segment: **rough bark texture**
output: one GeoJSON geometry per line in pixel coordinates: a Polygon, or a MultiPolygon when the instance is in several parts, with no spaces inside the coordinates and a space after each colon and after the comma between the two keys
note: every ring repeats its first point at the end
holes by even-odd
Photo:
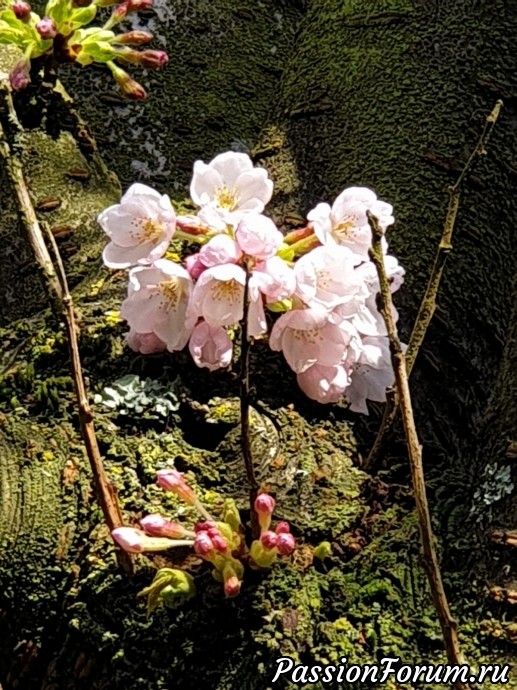
{"type": "MultiPolygon", "coordinates": [[[[486,547],[485,530],[491,526],[517,528],[508,444],[517,437],[515,342],[515,179],[517,167],[515,48],[517,9],[509,0],[440,2],[428,0],[322,0],[239,4],[233,0],[159,3],[158,19],[145,19],[175,53],[167,72],[149,76],[153,95],[149,104],[114,106],[105,79],[93,70],[70,74],[67,82],[101,144],[104,157],[125,185],[138,177],[183,200],[193,160],[230,147],[247,149],[269,170],[277,190],[273,208],[278,220],[306,212],[317,200],[330,200],[346,185],[369,185],[395,206],[397,222],[390,234],[390,246],[407,270],[406,284],[397,296],[403,334],[408,334],[441,231],[449,184],[467,156],[496,97],[507,104],[486,156],[468,185],[461,206],[457,237],[434,321],[411,380],[446,582],[470,662],[510,660],[517,635],[504,601],[492,605],[487,585],[512,589],[511,560],[503,547],[486,547]]],[[[262,481],[278,494],[278,517],[291,519],[303,546],[293,563],[279,565],[266,575],[248,574],[242,597],[227,602],[205,569],[194,563],[199,596],[178,611],[161,610],[147,621],[143,602],[135,597],[164,559],[141,560],[133,582],[118,572],[110,542],[94,501],[79,434],[63,335],[51,313],[19,228],[4,169],[0,169],[2,252],[0,323],[3,352],[0,367],[0,682],[4,688],[202,688],[262,690],[270,685],[276,657],[289,654],[307,663],[371,662],[385,656],[399,656],[409,663],[442,659],[442,642],[419,560],[418,532],[412,510],[404,448],[397,437],[391,444],[383,476],[371,479],[359,471],[359,449],[367,449],[380,418],[377,406],[365,422],[338,406],[323,409],[303,399],[284,364],[262,345],[253,356],[257,395],[280,429],[262,421],[254,440],[262,481]],[[324,538],[333,542],[333,557],[313,564],[311,548],[324,538]]],[[[61,241],[81,315],[81,348],[91,389],[98,391],[127,372],[158,379],[166,387],[173,380],[183,404],[167,421],[145,416],[117,416],[98,407],[99,440],[129,522],[157,508],[175,514],[179,506],[152,485],[154,471],[172,457],[180,470],[190,471],[215,511],[222,496],[233,495],[244,509],[246,496],[236,421],[237,380],[229,373],[209,376],[193,367],[186,356],[137,358],[121,346],[124,328],[112,315],[124,294],[124,276],[105,271],[98,260],[103,241],[93,223],[96,213],[119,197],[118,185],[58,124],[52,108],[46,122],[18,139],[34,199],[61,197],[62,206],[44,217],[53,225],[73,228],[61,241]],[[77,165],[91,169],[88,182],[72,181],[65,173],[77,165]]]]}

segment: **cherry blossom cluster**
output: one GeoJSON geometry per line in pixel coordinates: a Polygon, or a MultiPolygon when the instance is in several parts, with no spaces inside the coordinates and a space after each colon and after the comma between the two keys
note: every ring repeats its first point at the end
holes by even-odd
{"type": "MultiPolygon", "coordinates": [[[[380,200],[369,188],[355,187],[345,189],[331,205],[322,202],[307,214],[308,225],[284,236],[263,212],[272,195],[274,185],[263,168],[254,167],[246,153],[226,152],[215,157],[209,164],[196,161],[189,193],[198,213],[187,216],[177,216],[168,197],[142,184],[133,184],[118,203],[102,212],[97,220],[111,240],[102,253],[106,267],[129,270],[129,290],[120,314],[129,324],[128,345],[141,353],[182,350],[187,345],[196,364],[212,371],[228,366],[232,360],[232,329],[243,320],[246,302],[247,335],[252,338],[268,336],[271,349],[282,352],[306,396],[323,403],[334,403],[345,397],[353,411],[368,413],[366,400],[385,401],[385,389],[394,383],[385,324],[376,307],[376,296],[380,289],[376,270],[368,255],[371,239],[367,211],[376,217],[383,232],[394,222],[391,205],[380,200]],[[181,263],[166,257],[173,237],[183,239],[198,249],[181,263]]],[[[388,244],[383,237],[386,270],[393,292],[403,283],[404,271],[395,257],[387,254],[388,244]]]]}
{"type": "MultiPolygon", "coordinates": [[[[248,561],[252,568],[269,568],[279,556],[288,556],[295,550],[295,541],[287,522],[280,522],[274,531],[270,529],[272,516],[276,502],[270,495],[263,493],[257,496],[254,506],[258,516],[261,530],[260,539],[254,540],[248,551],[244,538],[244,530],[239,513],[233,500],[225,500],[223,521],[217,521],[207,510],[181,473],[174,469],[164,469],[157,472],[157,482],[160,487],[175,494],[198,511],[203,519],[195,524],[192,531],[159,514],[146,515],[140,522],[139,528],[124,526],[112,530],[112,537],[121,548],[130,553],[138,553],[163,551],[182,546],[192,547],[197,555],[213,566],[212,574],[215,580],[222,583],[226,597],[234,597],[239,593],[244,575],[244,563],[248,561]]],[[[176,590],[182,600],[189,592],[194,593],[194,584],[191,577],[183,576],[183,572],[172,569],[161,569],[167,572],[158,571],[155,581],[145,592],[157,601],[161,597],[165,603],[170,604],[176,590]]]]}

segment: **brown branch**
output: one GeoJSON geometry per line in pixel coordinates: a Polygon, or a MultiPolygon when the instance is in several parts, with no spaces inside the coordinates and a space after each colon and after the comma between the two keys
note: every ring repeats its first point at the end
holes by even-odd
{"type": "MultiPolygon", "coordinates": [[[[47,232],[55,257],[55,266],[48,251],[41,225],[37,218],[25,179],[21,161],[11,149],[0,121],[0,152],[4,160],[10,181],[17,200],[17,204],[23,225],[37,264],[46,284],[50,297],[64,318],[70,357],[72,375],[78,407],[81,432],[92,471],[97,497],[105,519],[110,531],[123,524],[116,493],[107,476],[97,442],[93,421],[93,417],[89,403],[83,376],[78,344],[78,332],[72,298],[69,291],[65,272],[57,246],[51,232],[47,232]]],[[[1,88],[3,102],[12,121],[16,122],[16,115],[10,92],[5,88],[1,88]]],[[[123,550],[117,550],[117,558],[120,565],[128,572],[132,572],[132,563],[130,558],[123,550]]]]}
{"type": "MultiPolygon", "coordinates": [[[[395,383],[398,394],[409,457],[415,501],[420,529],[423,549],[423,562],[429,583],[434,604],[441,627],[448,661],[452,664],[463,664],[463,659],[457,633],[457,625],[450,611],[442,580],[439,563],[435,547],[430,514],[427,500],[422,458],[422,449],[417,435],[412,408],[405,357],[398,335],[393,315],[393,308],[389,284],[385,268],[381,242],[383,235],[377,219],[367,211],[369,224],[372,230],[373,240],[370,252],[370,258],[376,267],[380,283],[379,310],[385,322],[388,334],[391,356],[395,377],[395,383]]],[[[463,689],[467,687],[461,683],[455,683],[455,687],[463,689]]]]}
{"type": "Polygon", "coordinates": [[[258,492],[258,484],[255,474],[250,435],[250,397],[249,374],[249,356],[250,344],[248,336],[249,290],[249,268],[245,263],[244,268],[246,275],[243,300],[243,317],[241,324],[240,360],[241,364],[240,383],[240,407],[241,429],[241,446],[249,488],[250,510],[252,535],[253,539],[257,539],[261,533],[254,505],[258,492]]]}
{"type": "MultiPolygon", "coordinates": [[[[436,309],[436,301],[447,258],[452,249],[452,240],[457,218],[461,196],[462,184],[472,172],[478,159],[486,154],[486,147],[503,105],[502,101],[498,100],[490,114],[487,116],[483,130],[475,147],[464,166],[454,185],[448,188],[449,202],[442,235],[438,246],[430,276],[412,331],[405,358],[408,376],[411,374],[416,358],[436,309]]],[[[372,448],[362,467],[369,472],[376,466],[399,410],[399,403],[396,392],[392,392],[388,397],[382,422],[372,448]]]]}

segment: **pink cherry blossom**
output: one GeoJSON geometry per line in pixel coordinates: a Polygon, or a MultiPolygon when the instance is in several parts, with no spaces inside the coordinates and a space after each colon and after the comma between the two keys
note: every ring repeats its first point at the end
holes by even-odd
{"type": "Polygon", "coordinates": [[[229,366],[231,362],[233,349],[233,345],[225,329],[220,326],[213,326],[204,320],[195,327],[190,338],[189,345],[189,351],[194,361],[198,367],[204,367],[212,371],[229,366]]]}
{"type": "Polygon", "coordinates": [[[109,207],[100,213],[97,220],[101,227],[111,240],[104,250],[103,259],[106,266],[119,269],[126,268],[139,264],[149,264],[160,258],[165,254],[175,230],[175,212],[167,195],[161,195],[155,190],[145,185],[136,183],[129,188],[119,203],[109,207]]]}
{"type": "Polygon", "coordinates": [[[242,319],[244,291],[246,276],[244,269],[234,264],[224,264],[209,268],[201,274],[194,288],[189,312],[192,316],[201,317],[209,324],[215,327],[221,326],[225,327],[234,325],[242,319]]]}
{"type": "Polygon", "coordinates": [[[170,351],[183,349],[189,339],[194,323],[185,318],[192,288],[192,281],[186,269],[168,260],[160,259],[153,266],[135,268],[130,271],[128,295],[121,306],[121,316],[128,321],[130,327],[139,333],[147,333],[152,332],[165,343],[170,351]]]}
{"type": "Polygon", "coordinates": [[[277,228],[273,221],[264,215],[256,213],[248,213],[242,218],[237,226],[235,235],[237,242],[244,253],[257,259],[264,260],[273,257],[282,243],[283,239],[283,235],[277,228]]]}
{"type": "Polygon", "coordinates": [[[297,287],[296,292],[307,305],[319,304],[325,308],[330,309],[361,294],[365,294],[361,278],[354,270],[354,256],[348,248],[335,245],[324,245],[316,248],[298,259],[294,269],[297,281],[297,287]]]}
{"type": "Polygon", "coordinates": [[[211,238],[201,249],[199,253],[199,259],[204,266],[209,267],[230,263],[236,263],[242,255],[241,249],[235,240],[226,234],[218,234],[211,238]]]}
{"type": "Polygon", "coordinates": [[[130,329],[129,333],[126,334],[126,342],[131,349],[142,354],[152,354],[162,352],[167,349],[167,344],[152,332],[144,333],[137,333],[134,329],[130,329]]]}
{"type": "Polygon", "coordinates": [[[219,217],[220,222],[237,222],[242,211],[253,211],[261,213],[272,196],[273,184],[268,178],[266,170],[254,167],[250,158],[246,154],[229,151],[216,156],[208,165],[201,161],[195,161],[190,191],[192,201],[201,208],[210,208],[212,217],[203,219],[209,221],[208,225],[213,226],[219,217]]]}
{"type": "Polygon", "coordinates": [[[320,403],[336,403],[342,398],[345,391],[350,382],[345,367],[339,364],[332,366],[323,366],[319,364],[314,364],[302,373],[298,374],[297,379],[298,384],[302,391],[310,398],[320,403]]]}
{"type": "Polygon", "coordinates": [[[367,260],[372,236],[366,213],[368,209],[378,220],[383,231],[394,222],[392,206],[378,199],[373,191],[364,187],[351,187],[343,191],[336,199],[331,207],[326,203],[318,204],[307,216],[308,220],[312,222],[316,235],[322,244],[343,245],[349,247],[357,256],[357,260],[367,260]]]}
{"type": "Polygon", "coordinates": [[[296,309],[282,315],[276,322],[273,327],[270,338],[270,348],[276,351],[282,351],[287,362],[296,373],[302,373],[316,363],[326,366],[333,366],[340,363],[344,356],[351,338],[348,333],[337,325],[330,322],[326,310],[317,305],[307,309],[296,309]]]}
{"type": "Polygon", "coordinates": [[[349,402],[351,411],[368,414],[366,399],[381,402],[386,401],[386,389],[394,384],[395,379],[390,357],[388,337],[378,336],[380,337],[366,337],[362,339],[362,351],[357,363],[352,367],[351,382],[346,391],[346,397],[349,402]]]}

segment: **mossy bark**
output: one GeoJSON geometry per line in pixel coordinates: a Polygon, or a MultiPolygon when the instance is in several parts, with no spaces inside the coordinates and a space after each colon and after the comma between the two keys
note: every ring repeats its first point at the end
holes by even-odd
{"type": "MultiPolygon", "coordinates": [[[[446,580],[469,661],[509,659],[515,634],[504,610],[492,608],[484,588],[485,578],[506,585],[478,533],[491,524],[515,527],[508,486],[491,486],[489,468],[503,466],[507,439],[516,439],[515,374],[515,211],[513,203],[517,150],[514,119],[516,50],[508,27],[517,23],[517,11],[510,2],[370,0],[263,3],[247,7],[227,0],[200,2],[187,9],[182,2],[160,7],[168,37],[178,48],[163,81],[155,78],[150,106],[101,107],[92,97],[99,78],[88,71],[69,82],[102,144],[104,156],[126,184],[136,171],[181,201],[194,157],[206,159],[235,142],[269,169],[277,190],[272,210],[279,221],[304,213],[318,200],[330,200],[346,185],[369,185],[394,205],[397,219],[389,243],[408,271],[398,302],[402,331],[407,337],[441,231],[449,185],[475,142],[485,116],[499,96],[507,103],[486,157],[465,189],[454,246],[434,321],[411,380],[446,580]],[[106,124],[122,129],[123,139],[109,133],[106,124]],[[163,148],[159,140],[166,132],[172,140],[163,148]]],[[[367,448],[380,417],[377,406],[366,423],[339,406],[321,408],[303,399],[284,364],[264,347],[257,347],[252,362],[258,397],[274,424],[256,431],[261,480],[278,494],[278,517],[291,520],[302,545],[296,559],[265,574],[248,573],[241,597],[227,602],[205,568],[193,562],[199,595],[178,611],[160,610],[148,621],[137,594],[165,559],[141,560],[133,581],[120,573],[93,497],[79,434],[65,346],[22,237],[4,170],[0,170],[3,232],[1,321],[4,350],[0,373],[0,469],[1,473],[0,554],[0,678],[4,689],[93,687],[263,689],[270,685],[277,657],[288,654],[307,663],[372,662],[385,656],[399,656],[409,663],[442,659],[441,639],[419,560],[418,530],[412,510],[403,445],[394,439],[382,477],[371,480],[359,470],[359,449],[367,448]],[[333,542],[333,556],[323,563],[313,562],[311,549],[323,539],[333,542]]],[[[176,385],[183,401],[178,413],[166,420],[97,413],[98,437],[128,522],[158,508],[175,515],[178,505],[153,486],[153,473],[170,459],[192,476],[215,511],[224,495],[233,495],[245,511],[246,495],[235,413],[236,379],[229,373],[207,376],[182,356],[137,358],[122,347],[123,326],[112,317],[124,293],[124,276],[108,274],[99,263],[102,240],[94,222],[96,213],[119,197],[118,183],[64,131],[56,133],[54,110],[50,122],[17,138],[34,198],[60,197],[62,206],[44,216],[53,227],[69,227],[60,240],[80,312],[82,355],[91,390],[98,390],[129,371],[176,385]],[[89,169],[88,181],[73,180],[67,173],[77,167],[89,169]]]]}

